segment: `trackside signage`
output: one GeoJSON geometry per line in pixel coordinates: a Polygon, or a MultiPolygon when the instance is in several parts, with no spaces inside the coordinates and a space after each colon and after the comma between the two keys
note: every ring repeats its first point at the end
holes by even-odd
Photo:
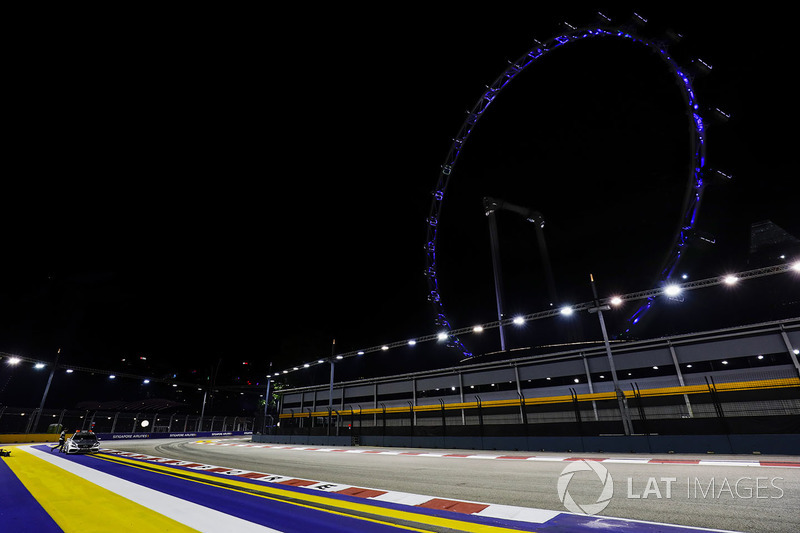
{"type": "Polygon", "coordinates": [[[170,432],[148,433],[97,433],[98,439],[105,440],[149,439],[177,438],[190,437],[214,437],[229,436],[252,435],[252,431],[214,431],[210,432],[170,432]]]}

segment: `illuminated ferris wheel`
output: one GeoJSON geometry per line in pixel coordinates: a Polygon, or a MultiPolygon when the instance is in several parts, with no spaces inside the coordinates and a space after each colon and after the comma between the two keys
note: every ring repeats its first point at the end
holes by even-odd
{"type": "MultiPolygon", "coordinates": [[[[686,129],[690,139],[688,174],[685,181],[680,220],[676,228],[668,250],[657,274],[660,281],[665,282],[676,272],[688,243],[696,233],[696,222],[705,186],[706,162],[706,126],[700,111],[689,71],[681,67],[671,55],[666,43],[648,39],[638,35],[637,28],[647,21],[636,15],[631,26],[615,26],[605,15],[600,14],[596,25],[578,28],[566,24],[563,32],[544,42],[536,42],[535,46],[510,64],[480,96],[467,115],[452,143],[440,170],[427,220],[427,237],[425,245],[426,261],[425,275],[428,282],[428,299],[434,306],[437,327],[445,331],[453,330],[446,312],[441,290],[437,261],[438,236],[444,202],[447,196],[448,185],[469,137],[492,103],[518,75],[555,50],[581,42],[613,39],[651,50],[666,65],[681,91],[688,121],[686,129]]],[[[634,326],[651,307],[654,299],[648,299],[628,318],[628,327],[634,326]]],[[[456,335],[449,335],[448,344],[458,349],[467,357],[473,356],[456,335]]],[[[710,69],[710,65],[696,59],[691,68],[710,69]]]]}

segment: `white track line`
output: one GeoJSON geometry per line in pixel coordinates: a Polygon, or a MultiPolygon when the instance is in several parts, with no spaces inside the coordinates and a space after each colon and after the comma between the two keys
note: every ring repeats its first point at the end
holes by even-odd
{"type": "Polygon", "coordinates": [[[71,461],[67,459],[42,452],[30,446],[24,446],[25,451],[32,455],[95,484],[185,525],[203,532],[214,533],[245,532],[260,533],[279,532],[279,531],[214,510],[137,484],[71,461]]]}

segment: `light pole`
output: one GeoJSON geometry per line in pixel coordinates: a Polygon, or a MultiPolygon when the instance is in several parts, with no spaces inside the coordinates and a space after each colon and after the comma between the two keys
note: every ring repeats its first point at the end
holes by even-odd
{"type": "Polygon", "coordinates": [[[51,383],[54,376],[54,373],[57,367],[59,357],[61,349],[58,348],[55,360],[51,369],[38,411],[36,415],[34,424],[32,428],[34,432],[36,431],[39,423],[42,411],[44,407],[51,383]]]}
{"type": "Polygon", "coordinates": [[[202,431],[202,424],[204,416],[207,394],[208,390],[204,390],[203,401],[199,420],[198,421],[197,427],[196,431],[198,432],[202,431]]]}
{"type": "Polygon", "coordinates": [[[332,414],[332,409],[334,377],[334,365],[335,343],[335,339],[333,339],[332,344],[331,352],[331,356],[329,360],[330,364],[329,396],[328,417],[327,431],[327,435],[330,436],[331,432],[332,414]]]}
{"type": "Polygon", "coordinates": [[[592,274],[590,274],[590,279],[594,300],[594,307],[587,309],[588,313],[597,313],[599,319],[605,347],[619,407],[623,424],[625,435],[631,435],[633,432],[632,424],[628,408],[627,401],[619,385],[618,379],[613,359],[603,315],[603,310],[610,310],[610,306],[607,304],[600,307],[594,280],[592,274]]]}
{"type": "Polygon", "coordinates": [[[269,370],[267,376],[267,382],[265,395],[264,418],[264,423],[262,431],[263,434],[266,434],[266,428],[268,412],[268,408],[270,401],[271,372],[272,368],[272,361],[269,364],[269,370]]]}

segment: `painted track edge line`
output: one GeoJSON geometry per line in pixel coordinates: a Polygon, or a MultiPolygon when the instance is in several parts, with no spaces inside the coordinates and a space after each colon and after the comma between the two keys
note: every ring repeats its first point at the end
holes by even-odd
{"type": "Polygon", "coordinates": [[[724,530],[615,517],[585,515],[561,511],[487,503],[468,500],[459,500],[395,491],[313,480],[303,480],[295,477],[250,471],[233,468],[202,464],[194,461],[185,461],[146,454],[109,449],[101,449],[101,453],[107,453],[145,462],[153,462],[170,466],[185,468],[215,475],[235,477],[268,484],[322,492],[347,496],[348,491],[356,490],[380,493],[374,496],[365,496],[363,500],[388,503],[413,507],[423,507],[434,500],[450,503],[454,505],[461,504],[482,506],[480,510],[470,513],[458,513],[463,515],[506,520],[531,525],[547,526],[547,523],[558,518],[593,519],[611,523],[620,522],[666,527],[678,531],[690,531],[714,533],[738,533],[731,530],[724,530]],[[508,516],[509,511],[515,516],[508,516]]]}

